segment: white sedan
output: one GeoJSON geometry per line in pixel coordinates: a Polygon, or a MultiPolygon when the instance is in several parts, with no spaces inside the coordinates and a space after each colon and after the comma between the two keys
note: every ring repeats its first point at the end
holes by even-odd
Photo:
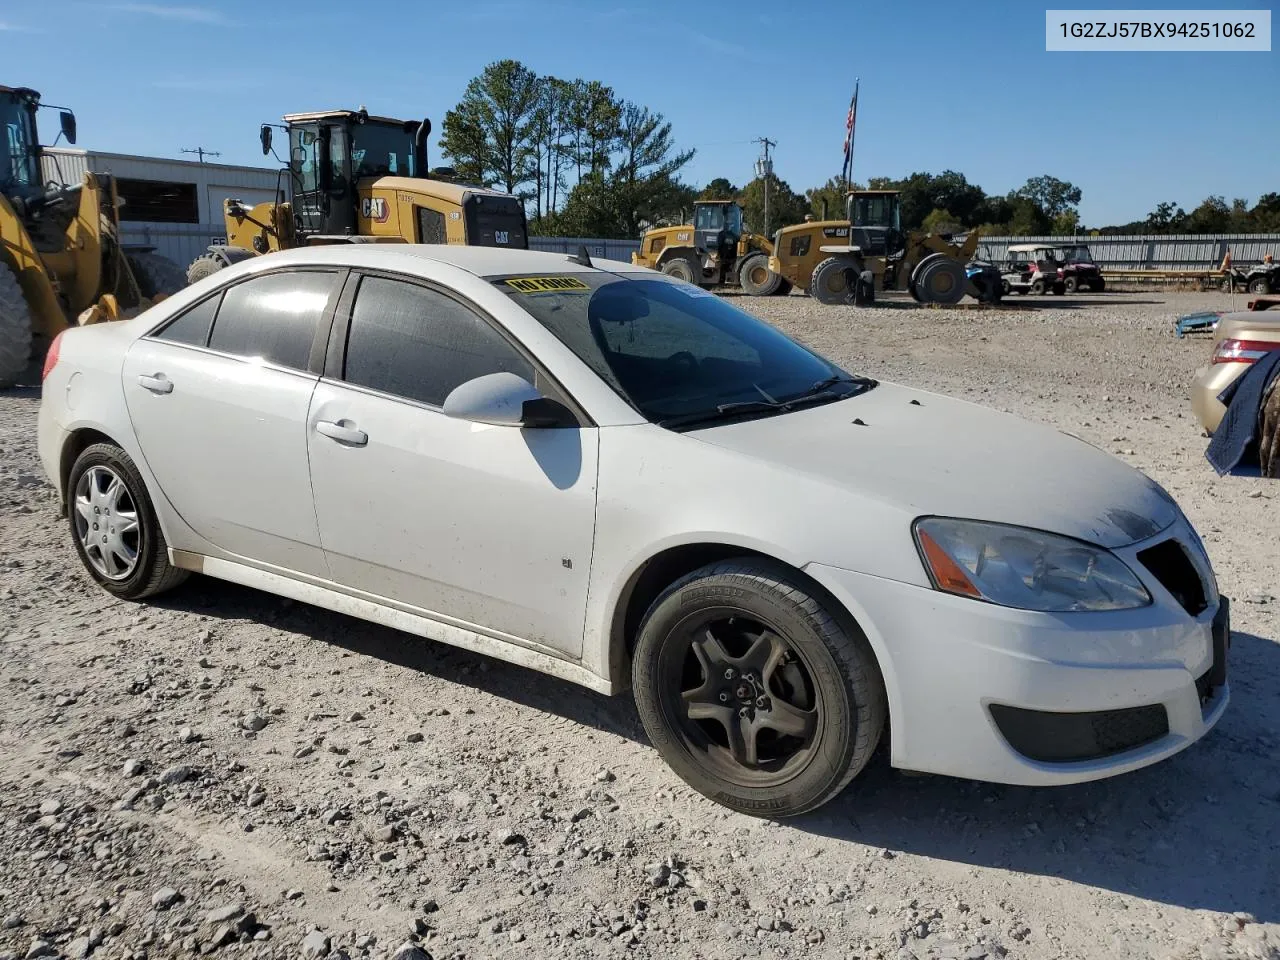
{"type": "Polygon", "coordinates": [[[1080,440],[980,406],[850,374],[701,288],[626,264],[536,252],[457,247],[339,245],[264,256],[214,274],[131,320],[68,330],[51,345],[39,418],[40,458],[65,503],[71,542],[90,576],[114,595],[138,600],[178,584],[190,571],[219,577],[525,665],[613,695],[631,687],[650,739],[677,773],[704,794],[739,811],[772,816],[799,814],[832,799],[864,766],[882,740],[895,767],[1030,786],[1071,783],[1133,770],[1174,754],[1207,733],[1226,709],[1227,610],[1202,543],[1175,503],[1154,481],[1080,440]]]}

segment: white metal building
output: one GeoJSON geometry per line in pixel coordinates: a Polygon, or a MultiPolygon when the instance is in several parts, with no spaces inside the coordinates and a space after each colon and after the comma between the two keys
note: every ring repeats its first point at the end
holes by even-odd
{"type": "Polygon", "coordinates": [[[250,205],[273,199],[286,185],[277,168],[264,168],[108,153],[69,147],[47,147],[43,149],[42,173],[45,180],[71,184],[79,183],[85,172],[110,173],[116,178],[118,194],[126,201],[120,211],[124,242],[151,245],[184,268],[212,243],[225,242],[226,233],[222,213],[223,200],[232,196],[250,205]]]}

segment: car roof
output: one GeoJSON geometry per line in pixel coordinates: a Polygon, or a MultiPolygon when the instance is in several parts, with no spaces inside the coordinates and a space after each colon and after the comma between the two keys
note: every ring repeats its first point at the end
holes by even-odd
{"type": "Polygon", "coordinates": [[[1053,249],[1064,245],[1064,244],[1042,242],[1038,243],[1028,243],[1012,244],[1007,247],[1008,252],[1027,252],[1042,249],[1053,249]]]}
{"type": "Polygon", "coordinates": [[[340,243],[293,249],[250,259],[248,263],[269,263],[277,266],[317,264],[338,264],[361,267],[390,266],[398,262],[402,268],[411,268],[411,260],[431,261],[453,266],[479,277],[525,274],[529,275],[589,272],[653,272],[622,261],[592,258],[593,266],[588,267],[571,260],[569,254],[534,250],[517,250],[483,246],[387,243],[340,243]]]}

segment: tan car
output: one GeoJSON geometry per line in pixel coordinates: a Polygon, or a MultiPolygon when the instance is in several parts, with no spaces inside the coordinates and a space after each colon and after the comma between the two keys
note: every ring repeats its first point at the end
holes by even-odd
{"type": "Polygon", "coordinates": [[[1223,314],[1217,323],[1214,348],[1209,364],[1197,370],[1192,390],[1192,408],[1202,426],[1210,433],[1216,430],[1227,408],[1216,398],[1227,386],[1246,371],[1250,365],[1270,351],[1280,349],[1280,303],[1268,308],[1223,314]]]}

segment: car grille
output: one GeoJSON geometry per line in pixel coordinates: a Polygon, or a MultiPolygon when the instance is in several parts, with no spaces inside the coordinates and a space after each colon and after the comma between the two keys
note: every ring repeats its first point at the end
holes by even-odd
{"type": "Polygon", "coordinates": [[[1160,739],[1168,733],[1167,712],[1162,704],[1099,712],[1063,713],[1028,710],[993,703],[989,709],[1001,734],[1017,752],[1030,759],[1042,762],[1065,762],[1095,760],[1115,755],[1160,739]]]}
{"type": "Polygon", "coordinates": [[[1137,558],[1155,578],[1191,616],[1197,616],[1207,608],[1208,600],[1204,583],[1199,572],[1182,544],[1174,539],[1169,539],[1138,553],[1137,558]]]}

